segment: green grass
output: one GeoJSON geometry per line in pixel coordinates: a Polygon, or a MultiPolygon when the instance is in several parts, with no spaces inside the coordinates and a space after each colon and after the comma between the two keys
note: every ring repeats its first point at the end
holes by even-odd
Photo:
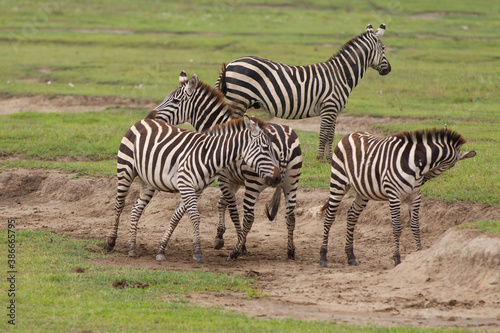
{"type": "MultiPolygon", "coordinates": [[[[421,329],[406,327],[378,328],[369,326],[363,327],[327,322],[308,322],[290,319],[284,320],[266,320],[249,317],[215,307],[207,308],[199,306],[189,301],[186,295],[203,292],[222,293],[242,293],[250,297],[263,296],[253,285],[253,280],[239,275],[216,274],[202,271],[174,272],[161,269],[155,270],[136,268],[129,266],[105,266],[91,262],[104,256],[102,242],[93,240],[80,240],[44,231],[19,230],[15,232],[16,256],[16,330],[22,332],[59,332],[76,331],[109,332],[113,331],[126,332],[148,331],[189,332],[325,332],[417,332],[421,329]],[[129,284],[149,284],[147,288],[131,288],[115,289],[112,284],[123,279],[129,284]],[[84,273],[76,273],[77,268],[83,269],[84,273]]],[[[0,256],[7,258],[7,231],[2,232],[0,256]]],[[[5,292],[0,295],[0,302],[5,305],[12,299],[5,292]]],[[[0,328],[4,331],[12,327],[3,319],[0,328]]],[[[465,330],[448,330],[436,329],[432,332],[465,332],[465,330]]],[[[8,289],[7,282],[3,279],[3,291],[8,289]]]]}
{"type": "Polygon", "coordinates": [[[481,221],[477,221],[468,223],[460,224],[459,228],[474,229],[484,233],[495,235],[500,235],[500,220],[485,220],[481,221]]]}

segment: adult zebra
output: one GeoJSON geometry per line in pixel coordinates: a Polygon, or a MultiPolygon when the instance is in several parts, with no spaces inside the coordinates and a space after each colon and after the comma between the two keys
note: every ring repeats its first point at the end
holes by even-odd
{"type": "Polygon", "coordinates": [[[140,195],[132,209],[129,245],[130,249],[129,254],[135,254],[136,244],[137,223],[145,207],[149,202],[156,190],[168,192],[180,192],[181,200],[170,222],[170,226],[160,243],[160,253],[164,253],[167,242],[185,210],[188,210],[193,226],[194,259],[202,263],[202,254],[199,235],[199,215],[197,207],[197,198],[203,189],[215,179],[217,173],[235,160],[242,159],[249,165],[257,170],[270,186],[280,182],[280,175],[274,158],[269,149],[270,141],[266,131],[267,123],[254,117],[246,118],[232,121],[203,132],[197,132],[181,129],[161,121],[150,119],[141,120],[131,127],[122,140],[119,148],[117,165],[118,185],[115,207],[115,219],[107,243],[108,251],[114,248],[120,215],[124,205],[125,198],[134,179],[138,176],[141,181],[140,195]]]}
{"type": "Polygon", "coordinates": [[[355,225],[368,200],[389,201],[394,237],[394,247],[393,258],[396,266],[400,263],[399,240],[401,233],[400,204],[406,201],[409,205],[411,227],[416,243],[416,251],[421,250],[419,219],[419,211],[421,200],[421,186],[427,181],[438,176],[455,165],[457,161],[475,157],[476,151],[460,152],[460,148],[467,141],[455,131],[449,131],[445,128],[441,129],[424,130],[411,132],[401,132],[384,138],[367,132],[356,132],[344,137],[335,148],[332,158],[330,192],[329,200],[323,208],[326,212],[325,216],[323,240],[321,251],[320,266],[327,267],[327,255],[328,235],[340,202],[351,186],[357,194],[347,214],[347,226],[345,250],[349,265],[358,265],[353,249],[353,234],[355,225]]]}
{"type": "MultiPolygon", "coordinates": [[[[215,240],[215,249],[223,248],[224,242],[223,235],[225,231],[225,211],[227,206],[238,234],[238,242],[227,259],[236,259],[239,254],[246,251],[245,244],[247,235],[251,228],[254,220],[254,210],[255,204],[260,194],[268,185],[254,170],[243,161],[239,160],[231,164],[224,170],[219,173],[218,180],[222,193],[218,203],[219,215],[219,223],[215,240]],[[241,229],[236,201],[236,192],[240,186],[245,186],[245,191],[243,203],[244,209],[243,229],[241,229]]],[[[203,131],[217,124],[223,123],[233,119],[233,112],[230,106],[224,102],[224,96],[220,91],[200,81],[195,74],[188,80],[184,70],[179,77],[179,91],[186,90],[188,86],[196,87],[193,92],[193,96],[176,106],[172,107],[171,95],[179,94],[174,91],[156,108],[147,117],[162,120],[170,124],[190,123],[197,131],[203,131]]],[[[269,220],[275,219],[280,200],[282,190],[286,200],[286,221],[288,232],[287,254],[289,259],[295,259],[295,248],[293,240],[293,236],[295,225],[295,217],[296,193],[302,165],[302,157],[300,143],[297,135],[294,130],[287,126],[268,123],[274,155],[280,162],[280,173],[283,179],[277,186],[272,199],[265,207],[269,220]]],[[[163,255],[159,257],[160,261],[164,259],[163,255]]]]}
{"type": "Polygon", "coordinates": [[[380,75],[386,75],[392,70],[384,51],[384,45],[380,39],[386,27],[383,23],[378,30],[374,33],[371,25],[368,25],[365,32],[346,43],[338,53],[325,62],[303,66],[290,66],[258,57],[243,57],[230,62],[227,66],[223,65],[223,70],[215,85],[226,95],[227,100],[238,116],[242,116],[249,107],[262,108],[274,116],[289,119],[299,119],[320,116],[321,118],[317,159],[330,159],[336,124],[338,114],[345,106],[350,93],[359,82],[369,67],[376,69],[380,75]]]}

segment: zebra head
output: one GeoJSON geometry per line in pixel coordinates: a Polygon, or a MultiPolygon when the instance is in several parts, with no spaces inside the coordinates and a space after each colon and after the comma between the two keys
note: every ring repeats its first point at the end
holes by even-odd
{"type": "Polygon", "coordinates": [[[184,112],[177,112],[180,106],[183,102],[192,98],[199,82],[197,75],[195,74],[188,80],[185,72],[181,71],[179,78],[179,87],[168,95],[161,104],[156,107],[146,118],[162,120],[170,124],[175,125],[186,122],[186,119],[178,119],[179,116],[184,116],[184,112]]]}
{"type": "Polygon", "coordinates": [[[243,155],[244,162],[258,173],[261,178],[265,180],[266,185],[275,187],[281,182],[281,176],[279,168],[279,164],[271,147],[271,140],[269,136],[270,134],[263,128],[266,124],[253,116],[252,119],[245,115],[244,118],[245,127],[250,133],[251,140],[250,144],[243,155]]]}
{"type": "Polygon", "coordinates": [[[441,151],[436,160],[432,161],[431,169],[424,175],[424,182],[440,175],[451,168],[459,161],[476,156],[476,151],[463,152],[459,151],[461,147],[466,141],[461,135],[453,131],[448,131],[445,124],[444,130],[440,131],[442,137],[434,140],[439,141],[443,141],[438,143],[441,151]]]}
{"type": "Polygon", "coordinates": [[[386,75],[390,73],[391,69],[390,63],[388,61],[385,54],[385,47],[380,38],[384,33],[386,28],[385,24],[381,24],[379,28],[373,34],[373,29],[371,24],[368,24],[366,30],[367,34],[373,36],[375,41],[374,54],[373,60],[370,66],[379,72],[380,75],[386,75]]]}

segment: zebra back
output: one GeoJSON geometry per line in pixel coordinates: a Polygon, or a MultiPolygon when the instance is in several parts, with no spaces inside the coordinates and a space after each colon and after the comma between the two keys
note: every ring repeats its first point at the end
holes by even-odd
{"type": "Polygon", "coordinates": [[[457,161],[475,156],[476,152],[460,153],[460,147],[467,141],[457,132],[444,129],[427,129],[422,131],[402,132],[383,137],[367,132],[355,132],[344,137],[335,148],[332,160],[332,179],[341,184],[352,186],[358,193],[369,199],[380,200],[387,200],[389,196],[403,197],[419,189],[422,184],[453,167],[457,161]]]}

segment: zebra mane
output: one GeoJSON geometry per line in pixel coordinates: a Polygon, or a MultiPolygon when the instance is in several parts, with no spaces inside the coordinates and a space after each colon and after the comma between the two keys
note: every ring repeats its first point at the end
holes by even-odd
{"type": "Polygon", "coordinates": [[[456,147],[460,147],[468,141],[455,131],[444,129],[446,128],[433,128],[431,129],[426,129],[415,131],[404,131],[394,134],[393,136],[410,141],[422,142],[423,137],[439,139],[437,140],[441,141],[445,141],[456,147]]]}
{"type": "MultiPolygon", "coordinates": [[[[209,136],[223,134],[229,132],[227,131],[235,130],[239,131],[245,129],[244,118],[236,118],[238,119],[233,119],[227,122],[213,126],[201,132],[209,136]]],[[[253,116],[248,117],[257,124],[261,128],[265,129],[269,129],[269,125],[263,120],[253,116]]]]}
{"type": "Polygon", "coordinates": [[[225,102],[225,96],[222,91],[200,80],[199,80],[197,88],[197,90],[200,90],[202,95],[207,95],[210,97],[207,99],[214,99],[221,104],[227,107],[231,114],[231,117],[234,113],[233,110],[231,106],[225,102]]]}
{"type": "Polygon", "coordinates": [[[346,50],[350,48],[356,44],[354,43],[363,37],[368,35],[369,33],[370,32],[365,32],[353,38],[344,44],[339,50],[339,51],[332,56],[331,56],[329,60],[331,60],[337,57],[346,50]]]}

